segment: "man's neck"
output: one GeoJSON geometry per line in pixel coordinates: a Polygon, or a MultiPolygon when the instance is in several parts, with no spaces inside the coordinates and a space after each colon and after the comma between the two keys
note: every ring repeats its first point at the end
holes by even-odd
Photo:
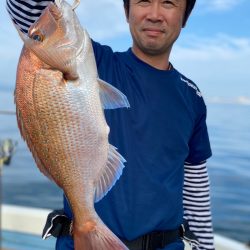
{"type": "Polygon", "coordinates": [[[157,55],[146,54],[142,52],[143,51],[137,49],[133,47],[132,46],[132,50],[135,55],[141,60],[153,67],[160,70],[168,70],[169,68],[169,53],[157,55]]]}

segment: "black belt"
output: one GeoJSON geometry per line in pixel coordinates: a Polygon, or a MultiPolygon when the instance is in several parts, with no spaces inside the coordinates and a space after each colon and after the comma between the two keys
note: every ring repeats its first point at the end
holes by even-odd
{"type": "MultiPolygon", "coordinates": [[[[126,246],[131,250],[155,250],[163,247],[173,242],[183,239],[194,245],[198,245],[199,243],[196,237],[190,230],[187,221],[183,221],[185,222],[180,226],[180,228],[175,230],[161,231],[157,231],[146,234],[134,240],[130,241],[121,239],[126,246]]],[[[63,210],[54,210],[48,215],[46,223],[42,233],[43,240],[51,236],[57,237],[62,236],[66,236],[71,235],[71,220],[65,215],[63,210]]]]}
{"type": "Polygon", "coordinates": [[[161,231],[157,231],[147,234],[144,235],[134,240],[130,241],[125,240],[121,239],[126,246],[131,250],[153,250],[161,248],[163,248],[167,245],[173,242],[180,240],[183,235],[183,231],[181,226],[180,229],[176,230],[161,231]]]}

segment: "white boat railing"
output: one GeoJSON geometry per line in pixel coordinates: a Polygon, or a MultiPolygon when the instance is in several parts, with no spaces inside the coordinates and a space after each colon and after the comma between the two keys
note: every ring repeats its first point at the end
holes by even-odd
{"type": "MultiPolygon", "coordinates": [[[[24,233],[36,235],[40,235],[41,236],[44,225],[48,214],[51,210],[45,209],[25,207],[20,206],[8,205],[2,205],[2,230],[24,233]]],[[[241,243],[236,241],[219,235],[215,235],[215,240],[216,250],[250,250],[248,247],[241,243]]],[[[184,250],[189,250],[191,249],[187,244],[184,250]]]]}
{"type": "Polygon", "coordinates": [[[34,208],[18,206],[10,205],[2,205],[2,228],[3,230],[12,231],[23,233],[27,233],[37,235],[41,235],[48,213],[52,210],[34,208]]]}

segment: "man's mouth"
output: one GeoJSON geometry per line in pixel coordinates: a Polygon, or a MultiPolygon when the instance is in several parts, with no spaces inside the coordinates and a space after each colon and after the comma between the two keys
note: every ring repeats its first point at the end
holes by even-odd
{"type": "Polygon", "coordinates": [[[155,28],[143,28],[142,31],[143,29],[143,33],[144,31],[147,35],[152,36],[158,36],[164,33],[164,30],[163,29],[155,28]]]}

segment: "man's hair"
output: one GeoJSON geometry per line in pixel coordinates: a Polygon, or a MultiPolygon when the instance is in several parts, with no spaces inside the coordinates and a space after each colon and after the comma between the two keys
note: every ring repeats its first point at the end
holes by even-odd
{"type": "MultiPolygon", "coordinates": [[[[184,27],[191,12],[195,4],[196,0],[186,0],[187,2],[184,18],[183,23],[183,27],[184,27]]],[[[123,0],[125,9],[127,15],[128,17],[129,11],[129,1],[131,0],[123,0]]]]}

